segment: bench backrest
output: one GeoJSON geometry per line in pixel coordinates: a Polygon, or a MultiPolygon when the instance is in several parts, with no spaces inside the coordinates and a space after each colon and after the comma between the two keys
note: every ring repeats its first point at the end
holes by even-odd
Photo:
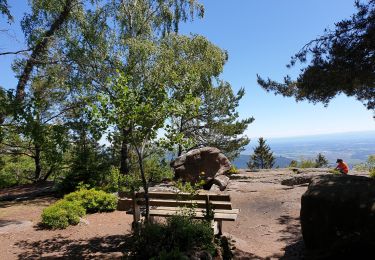
{"type": "MultiPolygon", "coordinates": [[[[169,207],[177,207],[194,205],[197,208],[201,208],[205,209],[207,207],[207,203],[211,204],[212,209],[226,209],[230,210],[232,207],[229,194],[224,194],[210,193],[208,192],[195,194],[185,193],[161,192],[149,192],[148,194],[150,206],[169,207]]],[[[136,202],[141,205],[144,204],[144,192],[140,192],[135,194],[136,202]]]]}

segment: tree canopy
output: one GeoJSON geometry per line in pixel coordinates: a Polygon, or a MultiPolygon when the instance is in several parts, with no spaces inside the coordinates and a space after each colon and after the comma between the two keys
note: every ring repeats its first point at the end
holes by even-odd
{"type": "Polygon", "coordinates": [[[297,62],[306,63],[310,63],[303,69],[295,81],[289,76],[284,77],[284,82],[280,83],[270,79],[265,79],[258,75],[258,83],[266,90],[289,97],[295,97],[296,101],[307,100],[314,103],[323,102],[326,106],[332,98],[341,93],[343,93],[348,96],[353,96],[371,110],[375,110],[375,1],[362,2],[357,0],[355,5],[358,11],[349,18],[336,23],[334,30],[325,30],[322,36],[310,41],[296,54],[292,58],[288,67],[295,66],[297,62]]]}
{"type": "MultiPolygon", "coordinates": [[[[51,179],[62,179],[61,184],[66,190],[72,190],[81,182],[92,186],[103,185],[114,191],[113,182],[118,184],[124,179],[128,183],[141,183],[147,192],[148,181],[156,179],[155,174],[166,174],[166,152],[184,152],[198,145],[215,145],[234,158],[249,141],[244,132],[252,118],[239,120],[237,109],[244,94],[243,88],[235,93],[230,84],[220,77],[228,57],[228,53],[200,35],[180,35],[178,29],[181,22],[203,17],[204,7],[196,0],[112,0],[33,0],[29,2],[30,12],[25,14],[20,24],[23,31],[26,45],[23,50],[5,51],[1,55],[15,55],[12,67],[18,80],[15,85],[0,89],[0,177],[12,183],[35,182],[51,179]],[[9,170],[10,165],[20,164],[17,171],[9,170]]],[[[6,19],[11,19],[7,0],[0,0],[0,10],[6,19]]]]}

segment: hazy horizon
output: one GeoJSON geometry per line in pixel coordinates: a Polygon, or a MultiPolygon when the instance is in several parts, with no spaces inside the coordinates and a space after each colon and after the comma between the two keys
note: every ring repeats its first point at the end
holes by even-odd
{"type": "MultiPolygon", "coordinates": [[[[346,133],[327,134],[302,136],[283,138],[271,138],[267,139],[267,144],[269,145],[275,156],[281,156],[286,158],[295,160],[308,159],[315,159],[318,153],[322,153],[329,161],[330,163],[334,163],[337,158],[342,158],[350,164],[353,165],[365,162],[369,155],[375,154],[375,130],[373,131],[345,132],[346,133]]],[[[252,154],[255,146],[259,143],[256,137],[244,148],[246,149],[240,154],[244,156],[252,154]]]]}
{"type": "Polygon", "coordinates": [[[315,137],[332,136],[340,135],[355,134],[374,134],[375,136],[375,129],[373,130],[366,130],[350,131],[336,132],[332,132],[317,134],[310,134],[294,135],[290,135],[274,137],[258,136],[253,136],[249,137],[252,141],[256,140],[260,137],[263,137],[264,139],[276,141],[275,140],[295,139],[296,138],[311,138],[315,137]]]}

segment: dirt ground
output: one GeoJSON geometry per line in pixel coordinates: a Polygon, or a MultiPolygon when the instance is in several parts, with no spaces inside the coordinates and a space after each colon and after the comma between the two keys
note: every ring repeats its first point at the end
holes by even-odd
{"type": "Polygon", "coordinates": [[[87,215],[84,220],[76,226],[70,226],[64,230],[44,230],[38,227],[40,220],[42,209],[56,200],[54,197],[43,197],[21,202],[0,203],[0,259],[4,260],[13,259],[116,259],[120,259],[127,248],[127,241],[129,240],[131,216],[122,211],[117,211],[110,213],[101,213],[87,215]]]}
{"type": "Polygon", "coordinates": [[[307,184],[292,186],[280,185],[281,180],[293,173],[286,172],[262,172],[242,174],[239,176],[243,178],[232,181],[227,189],[231,196],[233,203],[233,207],[240,209],[240,213],[236,222],[224,222],[224,231],[236,241],[236,247],[243,253],[237,253],[236,256],[241,259],[299,259],[303,258],[303,251],[304,247],[300,229],[299,217],[300,209],[300,200],[302,195],[307,189],[307,184]]]}
{"type": "MultiPolygon", "coordinates": [[[[223,229],[225,233],[233,239],[236,250],[236,259],[303,259],[304,246],[300,231],[299,216],[301,195],[307,190],[307,179],[318,174],[327,174],[322,170],[312,169],[298,174],[290,170],[273,170],[257,172],[243,172],[233,177],[226,191],[231,195],[233,207],[241,210],[236,222],[225,222],[223,229]]],[[[119,259],[129,246],[130,226],[133,217],[121,211],[109,213],[87,215],[83,221],[76,226],[71,226],[64,230],[56,230],[52,231],[40,229],[38,225],[42,209],[57,199],[46,195],[45,197],[31,198],[22,201],[0,202],[0,259],[54,259],[58,258],[67,259],[119,259]]],[[[6,191],[1,191],[0,195],[5,195],[6,191]]],[[[7,197],[12,192],[8,191],[7,197]]]]}

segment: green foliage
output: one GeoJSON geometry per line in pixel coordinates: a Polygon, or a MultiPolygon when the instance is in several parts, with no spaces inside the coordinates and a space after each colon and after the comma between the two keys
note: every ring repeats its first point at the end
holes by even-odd
{"type": "Polygon", "coordinates": [[[80,217],[84,216],[86,212],[84,208],[79,201],[68,201],[64,199],[59,201],[44,209],[42,215],[42,222],[41,220],[42,225],[48,228],[55,229],[63,229],[70,225],[75,225],[79,223],[80,217]]]}
{"type": "Polygon", "coordinates": [[[229,171],[228,170],[228,174],[232,175],[233,174],[237,174],[238,173],[238,169],[235,167],[237,166],[231,165],[231,167],[229,171]]]}
{"type": "Polygon", "coordinates": [[[81,183],[87,184],[91,187],[102,187],[110,191],[118,191],[113,189],[113,187],[118,181],[114,175],[113,167],[111,167],[112,160],[108,152],[105,148],[98,145],[96,141],[86,139],[86,138],[78,140],[70,152],[72,155],[69,159],[70,164],[68,173],[64,177],[59,186],[63,192],[71,192],[76,190],[78,184],[81,183]]]}
{"type": "Polygon", "coordinates": [[[86,209],[87,213],[104,212],[108,212],[116,210],[117,205],[117,199],[115,195],[109,194],[103,191],[98,190],[94,189],[82,189],[77,191],[76,191],[64,196],[64,200],[73,202],[77,202],[81,205],[86,209]]]}
{"type": "Polygon", "coordinates": [[[331,173],[337,175],[341,175],[341,172],[340,171],[335,169],[332,169],[328,171],[331,173]]]}
{"type": "Polygon", "coordinates": [[[311,41],[302,48],[292,59],[289,66],[294,66],[297,61],[304,63],[310,63],[305,68],[301,69],[301,73],[296,80],[292,80],[290,76],[286,76],[283,83],[276,82],[269,79],[265,80],[258,76],[258,83],[268,91],[272,91],[283,96],[291,96],[295,97],[297,101],[308,100],[315,103],[322,102],[327,105],[332,98],[339,94],[343,93],[349,96],[353,96],[364,104],[369,109],[375,109],[375,100],[374,89],[375,75],[373,70],[374,58],[374,40],[375,0],[367,1],[355,1],[357,12],[348,19],[335,23],[335,28],[332,30],[326,29],[323,35],[311,41]]]}
{"type": "Polygon", "coordinates": [[[301,159],[299,163],[298,162],[298,167],[301,168],[315,168],[316,164],[317,163],[313,161],[308,159],[301,159]]]}
{"type": "Polygon", "coordinates": [[[136,236],[135,247],[137,256],[141,259],[148,259],[159,256],[161,251],[163,255],[177,254],[180,258],[181,253],[186,253],[192,250],[202,249],[213,253],[215,248],[213,232],[209,222],[193,219],[186,216],[176,215],[167,219],[166,223],[162,224],[147,224],[141,228],[139,235],[136,236]]]}
{"type": "Polygon", "coordinates": [[[154,154],[149,157],[145,159],[144,168],[146,176],[149,182],[153,182],[156,183],[160,182],[165,179],[172,179],[174,175],[172,168],[171,168],[166,160],[163,152],[161,151],[160,153],[154,154]]]}
{"type": "Polygon", "coordinates": [[[175,187],[179,190],[184,193],[196,194],[198,190],[202,187],[202,183],[198,182],[198,183],[193,184],[190,182],[185,182],[181,180],[179,180],[175,183],[175,187]]]}
{"type": "Polygon", "coordinates": [[[358,164],[354,166],[354,170],[359,171],[367,171],[371,173],[375,168],[375,155],[370,155],[365,163],[358,164]]]}
{"type": "Polygon", "coordinates": [[[14,22],[13,21],[14,19],[9,10],[9,6],[7,2],[7,0],[0,0],[0,13],[3,15],[7,17],[8,21],[8,23],[14,22]]]}
{"type": "Polygon", "coordinates": [[[190,258],[185,255],[187,254],[185,254],[178,249],[173,249],[172,251],[168,252],[165,250],[164,250],[159,253],[157,257],[153,257],[150,259],[154,260],[158,259],[163,260],[187,260],[190,258]]]}
{"type": "Polygon", "coordinates": [[[30,157],[26,156],[14,156],[4,155],[0,157],[0,188],[11,187],[9,186],[24,184],[31,182],[28,178],[33,172],[33,161],[30,157]]]}
{"type": "MultiPolygon", "coordinates": [[[[289,163],[289,167],[302,168],[312,168],[321,167],[323,166],[318,166],[320,162],[322,165],[326,165],[323,160],[318,162],[319,156],[319,154],[317,158],[315,161],[307,159],[301,158],[300,161],[292,160],[290,164],[289,163]]],[[[324,157],[323,155],[323,159],[325,159],[324,157]]]]}
{"type": "Polygon", "coordinates": [[[375,155],[370,155],[367,160],[367,166],[369,170],[370,171],[371,171],[375,170],[375,155]]]}
{"type": "Polygon", "coordinates": [[[375,168],[369,171],[369,177],[371,178],[375,178],[375,168]]]}
{"type": "Polygon", "coordinates": [[[317,156],[316,160],[315,158],[315,166],[316,168],[320,168],[327,167],[328,165],[328,161],[325,156],[320,153],[317,156]]]}
{"type": "MultiPolygon", "coordinates": [[[[63,229],[70,225],[75,225],[79,223],[79,218],[83,216],[87,213],[104,212],[114,211],[117,206],[117,200],[116,196],[98,190],[92,189],[88,190],[84,188],[78,191],[65,195],[63,199],[58,201],[50,206],[44,209],[42,215],[42,225],[48,228],[57,229],[55,228],[63,229]]],[[[85,187],[84,183],[82,187],[85,187]]]]}
{"type": "Polygon", "coordinates": [[[289,167],[298,167],[298,162],[296,160],[292,160],[289,165],[289,167]]]}
{"type": "Polygon", "coordinates": [[[271,151],[270,147],[266,144],[266,140],[264,140],[261,136],[258,141],[258,143],[259,143],[257,147],[255,147],[253,155],[250,156],[250,160],[247,164],[250,169],[268,169],[273,167],[275,160],[275,159],[272,152],[271,151]]]}

